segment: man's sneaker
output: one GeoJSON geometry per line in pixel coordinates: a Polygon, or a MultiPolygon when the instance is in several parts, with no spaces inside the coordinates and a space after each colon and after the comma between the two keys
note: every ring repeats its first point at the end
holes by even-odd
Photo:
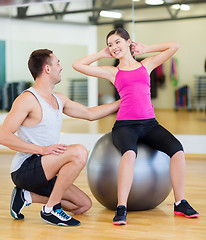
{"type": "Polygon", "coordinates": [[[10,212],[12,217],[19,220],[24,218],[24,215],[20,213],[24,207],[29,205],[25,199],[24,196],[24,190],[17,187],[14,187],[11,198],[10,208],[10,212]]]}
{"type": "Polygon", "coordinates": [[[80,225],[80,221],[77,220],[73,218],[64,212],[61,206],[61,202],[53,207],[53,209],[50,213],[46,213],[44,209],[45,209],[45,206],[43,206],[43,208],[41,212],[41,216],[44,221],[50,224],[61,226],[76,226],[80,225]]]}
{"type": "Polygon", "coordinates": [[[182,215],[188,218],[194,218],[199,217],[199,213],[194,210],[189,204],[186,200],[181,200],[181,202],[177,207],[174,202],[174,214],[177,215],[182,215]]]}
{"type": "Polygon", "coordinates": [[[127,221],[126,222],[127,211],[126,207],[122,205],[121,205],[119,206],[118,206],[116,211],[115,214],[115,218],[114,216],[112,224],[113,223],[115,225],[126,225],[127,221]]]}

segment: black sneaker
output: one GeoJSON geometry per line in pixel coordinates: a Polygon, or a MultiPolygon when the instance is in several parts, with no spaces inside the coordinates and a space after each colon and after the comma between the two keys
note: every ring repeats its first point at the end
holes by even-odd
{"type": "Polygon", "coordinates": [[[24,207],[29,205],[25,199],[24,198],[24,190],[17,187],[14,187],[11,198],[10,209],[11,216],[16,219],[19,220],[24,218],[24,215],[20,213],[24,207]]]}
{"type": "Polygon", "coordinates": [[[53,207],[53,209],[50,213],[46,213],[44,210],[45,206],[43,206],[43,208],[41,212],[41,216],[44,221],[50,224],[61,226],[76,226],[80,225],[80,221],[77,220],[73,218],[64,212],[61,206],[61,202],[53,207]]]}
{"type": "Polygon", "coordinates": [[[127,211],[126,207],[123,205],[119,205],[121,206],[118,206],[116,211],[115,212],[115,218],[114,216],[112,224],[113,223],[115,225],[126,225],[127,221],[126,222],[127,211]]]}
{"type": "Polygon", "coordinates": [[[199,217],[199,213],[194,210],[189,204],[186,200],[181,200],[181,202],[177,207],[174,202],[174,214],[177,215],[182,215],[188,218],[194,218],[199,217]]]}

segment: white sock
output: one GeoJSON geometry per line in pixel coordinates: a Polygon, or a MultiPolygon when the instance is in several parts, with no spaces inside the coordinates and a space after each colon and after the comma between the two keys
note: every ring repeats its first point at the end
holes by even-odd
{"type": "Polygon", "coordinates": [[[31,204],[32,202],[32,200],[30,192],[26,190],[24,190],[24,197],[28,204],[31,204]]]}
{"type": "Polygon", "coordinates": [[[176,207],[177,206],[182,202],[180,201],[176,202],[175,203],[176,207]]]}
{"type": "Polygon", "coordinates": [[[45,205],[44,210],[46,213],[50,213],[53,209],[53,207],[47,207],[47,205],[45,205]]]}

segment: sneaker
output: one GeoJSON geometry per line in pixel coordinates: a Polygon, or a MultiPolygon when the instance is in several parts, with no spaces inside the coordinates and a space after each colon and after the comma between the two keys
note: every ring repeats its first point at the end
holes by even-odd
{"type": "Polygon", "coordinates": [[[17,187],[14,187],[11,198],[10,208],[10,212],[12,217],[18,220],[23,219],[24,219],[24,216],[21,212],[25,206],[28,206],[27,202],[24,197],[24,190],[17,187]]]}
{"type": "Polygon", "coordinates": [[[41,216],[44,221],[50,224],[61,226],[76,226],[80,225],[80,221],[77,220],[73,218],[64,212],[61,206],[61,202],[53,207],[53,209],[50,213],[46,213],[44,210],[45,206],[43,206],[43,208],[41,212],[41,216]]]}
{"type": "Polygon", "coordinates": [[[126,207],[122,205],[121,205],[119,206],[118,206],[116,211],[115,214],[115,218],[114,216],[112,224],[113,223],[115,225],[126,225],[127,221],[126,222],[127,211],[126,207]]]}
{"type": "Polygon", "coordinates": [[[189,204],[186,200],[181,200],[181,202],[177,207],[174,202],[174,214],[177,215],[182,215],[188,218],[194,218],[199,217],[199,213],[194,210],[189,204]]]}

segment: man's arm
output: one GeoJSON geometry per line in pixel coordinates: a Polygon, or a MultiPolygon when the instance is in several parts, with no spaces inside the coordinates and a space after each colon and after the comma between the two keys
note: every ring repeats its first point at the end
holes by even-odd
{"type": "Polygon", "coordinates": [[[23,94],[16,98],[9,113],[8,114],[0,130],[0,144],[4,145],[13,150],[20,152],[28,153],[45,155],[50,154],[58,154],[64,152],[65,145],[57,144],[45,147],[25,142],[17,136],[16,137],[15,133],[23,122],[28,118],[31,113],[34,106],[36,100],[34,96],[29,93],[23,93],[23,94]]]}
{"type": "Polygon", "coordinates": [[[63,103],[63,113],[71,117],[76,118],[83,119],[87,120],[92,121],[105,117],[115,112],[119,109],[120,100],[116,101],[112,103],[102,105],[89,108],[79,103],[72,101],[68,98],[62,94],[59,94],[58,92],[58,94],[61,99],[63,103]]]}

